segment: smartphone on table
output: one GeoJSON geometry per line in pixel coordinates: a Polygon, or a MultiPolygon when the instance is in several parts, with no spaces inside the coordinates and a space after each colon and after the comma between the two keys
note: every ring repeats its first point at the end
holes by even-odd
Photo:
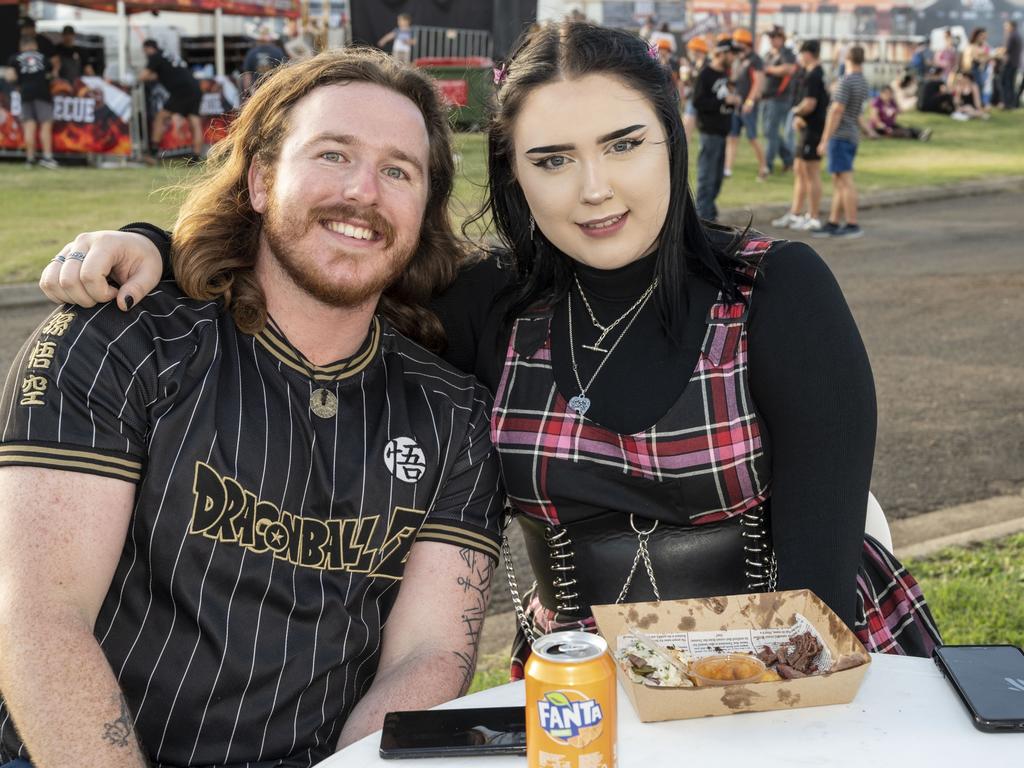
{"type": "Polygon", "coordinates": [[[526,736],[525,707],[510,707],[408,711],[387,713],[383,726],[379,753],[382,758],[390,759],[500,755],[526,755],[526,736]]]}
{"type": "Polygon", "coordinates": [[[1014,645],[946,645],[935,650],[934,657],[936,663],[950,682],[971,714],[974,725],[980,730],[988,732],[1024,732],[1024,651],[1014,645]]]}

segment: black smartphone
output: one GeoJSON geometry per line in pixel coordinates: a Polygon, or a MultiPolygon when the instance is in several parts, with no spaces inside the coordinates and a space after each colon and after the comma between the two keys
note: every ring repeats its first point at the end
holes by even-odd
{"type": "Polygon", "coordinates": [[[458,709],[390,712],[386,715],[382,732],[379,754],[384,759],[500,755],[526,755],[525,707],[500,707],[493,708],[458,709]]]}
{"type": "Polygon", "coordinates": [[[969,711],[975,726],[979,729],[988,732],[1024,731],[1024,651],[1014,645],[945,645],[934,652],[934,660],[950,682],[969,711]]]}

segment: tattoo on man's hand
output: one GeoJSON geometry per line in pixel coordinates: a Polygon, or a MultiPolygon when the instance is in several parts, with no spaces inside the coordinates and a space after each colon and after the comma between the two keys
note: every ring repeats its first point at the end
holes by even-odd
{"type": "Polygon", "coordinates": [[[103,738],[114,746],[119,747],[130,747],[133,730],[132,717],[126,701],[122,695],[119,699],[120,709],[120,715],[116,720],[104,724],[103,738]]]}

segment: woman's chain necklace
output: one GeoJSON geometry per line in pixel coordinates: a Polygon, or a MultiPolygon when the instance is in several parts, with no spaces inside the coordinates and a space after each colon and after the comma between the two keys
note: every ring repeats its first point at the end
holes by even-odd
{"type": "Polygon", "coordinates": [[[568,295],[568,327],[571,363],[575,379],[580,389],[580,393],[570,399],[568,405],[582,418],[591,406],[591,401],[586,394],[607,362],[634,322],[651,296],[657,283],[657,278],[631,309],[632,315],[625,324],[622,331],[601,361],[585,386],[580,378],[575,353],[574,332],[573,327],[571,290],[568,295]]]}
{"type": "Polygon", "coordinates": [[[610,324],[605,326],[599,322],[587,298],[577,275],[574,273],[573,277],[582,300],[593,325],[601,332],[598,338],[592,345],[581,345],[584,349],[607,354],[608,350],[601,348],[601,344],[609,333],[621,323],[649,297],[658,284],[657,277],[642,295],[638,298],[636,302],[610,324]]]}
{"type": "MultiPolygon", "coordinates": [[[[268,312],[268,319],[271,325],[278,333],[284,342],[295,356],[299,364],[306,373],[315,389],[310,393],[309,406],[311,411],[317,416],[325,419],[334,417],[338,411],[338,400],[335,394],[317,382],[315,374],[306,362],[305,358],[293,345],[287,338],[281,327],[268,312]]],[[[326,383],[336,383],[349,367],[345,365],[334,378],[326,383]]]]}

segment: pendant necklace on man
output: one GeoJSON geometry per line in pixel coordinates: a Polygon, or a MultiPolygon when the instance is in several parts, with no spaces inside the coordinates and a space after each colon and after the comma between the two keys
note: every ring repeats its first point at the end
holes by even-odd
{"type": "Polygon", "coordinates": [[[334,417],[337,413],[338,409],[338,400],[335,394],[321,387],[314,390],[310,396],[310,410],[317,416],[325,419],[334,417]]]}
{"type": "Polygon", "coordinates": [[[577,275],[574,273],[573,277],[583,303],[593,325],[600,333],[598,339],[591,345],[583,344],[581,348],[607,355],[608,351],[600,346],[608,334],[627,318],[643,303],[653,291],[657,284],[657,277],[644,293],[630,307],[606,327],[599,322],[588,300],[577,275]]]}
{"type": "MultiPolygon", "coordinates": [[[[278,333],[292,352],[314,386],[309,398],[309,408],[314,415],[324,419],[334,418],[338,411],[338,399],[335,394],[323,386],[318,385],[315,374],[307,364],[304,357],[289,341],[278,323],[268,314],[268,319],[271,325],[278,333]]],[[[336,383],[344,373],[347,367],[345,366],[329,383],[336,383]]]]}
{"type": "Polygon", "coordinates": [[[568,293],[568,324],[570,356],[573,371],[576,382],[579,387],[579,394],[570,399],[568,404],[571,410],[575,410],[582,419],[591,406],[591,400],[587,397],[587,393],[608,360],[643,309],[657,285],[656,278],[641,297],[629,311],[633,313],[626,323],[622,330],[601,361],[585,386],[581,380],[575,355],[572,302],[572,292],[568,293]]]}

